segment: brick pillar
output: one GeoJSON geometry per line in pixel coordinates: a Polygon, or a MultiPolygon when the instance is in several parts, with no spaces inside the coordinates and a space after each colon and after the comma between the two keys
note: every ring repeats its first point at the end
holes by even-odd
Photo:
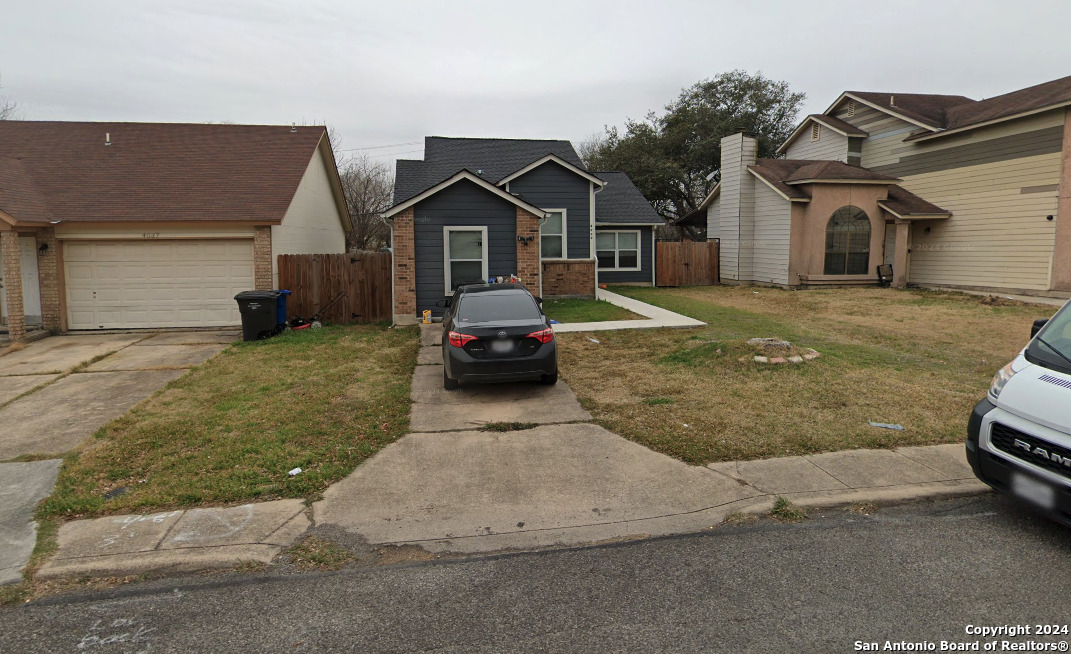
{"type": "Polygon", "coordinates": [[[273,276],[271,230],[271,226],[255,226],[254,231],[254,282],[255,290],[271,290],[273,286],[273,276]]]}
{"type": "Polygon", "coordinates": [[[531,292],[537,296],[542,296],[540,261],[540,247],[539,218],[533,214],[517,206],[516,213],[516,235],[525,238],[532,237],[533,241],[524,243],[516,242],[517,275],[531,292]]]}
{"type": "Polygon", "coordinates": [[[15,231],[2,231],[0,235],[0,256],[3,266],[3,276],[6,296],[8,329],[10,337],[15,340],[22,338],[26,334],[21,267],[21,256],[18,235],[15,231]]]}
{"type": "Polygon", "coordinates": [[[43,328],[54,333],[59,332],[61,328],[61,305],[60,296],[57,243],[53,228],[50,227],[39,231],[36,235],[36,241],[38,249],[38,264],[43,328]]]}
{"type": "Polygon", "coordinates": [[[393,254],[392,258],[394,287],[394,304],[393,311],[395,324],[415,324],[417,317],[416,283],[414,225],[414,213],[412,207],[393,216],[393,254]]]}

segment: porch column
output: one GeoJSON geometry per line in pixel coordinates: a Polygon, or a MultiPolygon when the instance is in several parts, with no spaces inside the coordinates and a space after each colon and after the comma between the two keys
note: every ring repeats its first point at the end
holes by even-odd
{"type": "Polygon", "coordinates": [[[895,234],[895,260],[893,264],[893,280],[890,287],[897,288],[905,288],[907,284],[908,272],[908,260],[909,238],[911,226],[910,221],[897,219],[895,222],[896,229],[895,234]]]}
{"type": "Polygon", "coordinates": [[[3,275],[6,297],[8,329],[10,337],[14,340],[21,339],[26,333],[22,283],[21,256],[18,235],[15,231],[1,231],[0,236],[0,258],[3,264],[3,275]]]}
{"type": "Polygon", "coordinates": [[[540,253],[540,233],[539,218],[533,214],[517,206],[516,213],[516,233],[518,237],[533,239],[515,243],[517,267],[516,273],[526,287],[536,296],[543,296],[542,287],[540,253]]]}
{"type": "Polygon", "coordinates": [[[36,242],[38,250],[38,268],[42,313],[42,328],[57,334],[61,329],[61,307],[59,281],[57,242],[55,237],[54,228],[50,227],[39,231],[36,235],[36,242]]]}

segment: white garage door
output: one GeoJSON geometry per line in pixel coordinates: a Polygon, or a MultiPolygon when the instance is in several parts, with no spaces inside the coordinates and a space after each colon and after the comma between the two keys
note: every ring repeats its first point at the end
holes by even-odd
{"type": "Polygon", "coordinates": [[[254,288],[253,254],[252,240],[161,240],[120,242],[65,241],[63,250],[69,329],[93,329],[222,326],[238,325],[241,321],[234,295],[241,291],[254,288]]]}

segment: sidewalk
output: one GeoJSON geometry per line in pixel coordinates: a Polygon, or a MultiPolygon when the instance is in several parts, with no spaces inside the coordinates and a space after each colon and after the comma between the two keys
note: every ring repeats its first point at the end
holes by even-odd
{"type": "Polygon", "coordinates": [[[622,438],[594,423],[564,382],[551,387],[524,384],[444,390],[441,382],[440,325],[422,326],[422,346],[412,388],[412,432],[380,451],[345,479],[328,488],[309,513],[300,500],[134,516],[116,516],[68,523],[60,529],[58,552],[36,575],[40,578],[228,568],[252,561],[267,563],[313,528],[341,529],[373,546],[414,545],[436,553],[476,553],[589,544],[609,540],[695,532],[715,527],[733,514],[766,514],[780,496],[806,509],[951,497],[987,492],[987,487],[972,476],[961,444],[879,450],[851,450],[810,456],[692,466],[622,438]],[[523,422],[515,432],[482,430],[486,423],[523,422]]]}
{"type": "Polygon", "coordinates": [[[597,289],[597,298],[646,317],[646,320],[627,320],[556,324],[552,327],[556,333],[633,329],[696,327],[706,326],[704,322],[658,307],[602,289],[597,289]]]}

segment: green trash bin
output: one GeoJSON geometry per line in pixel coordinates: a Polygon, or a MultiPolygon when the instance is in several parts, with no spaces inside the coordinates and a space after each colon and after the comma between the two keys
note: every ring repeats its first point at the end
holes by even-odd
{"type": "Polygon", "coordinates": [[[239,293],[234,298],[238,303],[242,319],[243,341],[253,341],[271,337],[280,332],[277,322],[277,313],[278,297],[282,294],[278,291],[272,290],[260,291],[252,290],[239,293]]]}

